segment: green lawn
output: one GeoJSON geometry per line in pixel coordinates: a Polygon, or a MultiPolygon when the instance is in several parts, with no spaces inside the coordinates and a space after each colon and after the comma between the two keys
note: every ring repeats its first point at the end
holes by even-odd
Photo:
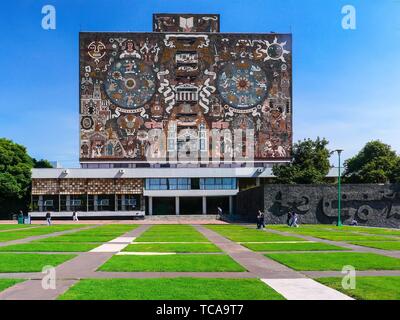
{"type": "Polygon", "coordinates": [[[98,244],[80,243],[49,243],[31,242],[31,243],[11,245],[10,246],[0,247],[0,251],[5,252],[84,252],[89,251],[94,248],[98,246],[98,244]]]}
{"type": "Polygon", "coordinates": [[[19,279],[0,279],[0,292],[10,287],[14,286],[14,285],[23,281],[25,280],[19,279]]]}
{"type": "Polygon", "coordinates": [[[307,241],[300,238],[280,235],[267,232],[262,230],[252,229],[246,227],[235,225],[207,225],[207,228],[214,231],[227,238],[233,241],[238,242],[264,242],[287,241],[307,241]]]}
{"type": "Polygon", "coordinates": [[[151,227],[135,240],[135,242],[209,242],[209,240],[207,239],[193,227],[188,225],[157,225],[151,227]]]}
{"type": "Polygon", "coordinates": [[[392,277],[388,276],[376,277],[371,277],[357,276],[356,281],[356,289],[347,289],[347,290],[342,287],[342,278],[321,278],[316,280],[323,284],[328,286],[354,298],[360,300],[400,300],[400,277],[392,277]]]}
{"type": "Polygon", "coordinates": [[[83,279],[58,298],[62,300],[284,300],[282,296],[259,280],[257,279],[211,279],[189,278],[164,278],[160,279],[83,279]]]}
{"type": "Polygon", "coordinates": [[[138,252],[167,252],[186,253],[190,253],[190,252],[194,253],[201,252],[199,253],[216,252],[222,252],[219,248],[213,244],[209,243],[210,244],[194,243],[174,243],[176,244],[165,243],[157,244],[159,243],[145,244],[137,243],[139,244],[132,244],[127,246],[123,251],[138,252]]]}
{"type": "Polygon", "coordinates": [[[9,272],[41,272],[43,267],[49,265],[56,266],[68,260],[72,259],[76,255],[68,254],[35,254],[25,253],[21,254],[11,253],[0,253],[0,272],[8,273],[9,272]]]}
{"type": "Polygon", "coordinates": [[[16,230],[0,232],[0,242],[11,241],[35,236],[39,236],[54,233],[52,232],[57,232],[71,230],[75,229],[82,228],[82,225],[73,225],[75,226],[67,225],[55,225],[50,227],[44,226],[37,228],[31,228],[15,231],[16,230]]]}
{"type": "Polygon", "coordinates": [[[352,244],[368,247],[379,249],[388,250],[400,250],[400,241],[353,241],[352,244]]]}
{"type": "Polygon", "coordinates": [[[338,253],[278,253],[266,254],[266,256],[296,270],[303,271],[342,270],[343,266],[349,265],[353,266],[356,270],[400,270],[400,259],[370,253],[340,252],[338,253]]]}
{"type": "Polygon", "coordinates": [[[80,231],[71,234],[51,237],[44,239],[38,240],[38,242],[84,242],[88,243],[93,242],[107,242],[116,238],[126,233],[127,232],[137,228],[137,225],[102,225],[94,228],[80,231]]]}
{"type": "Polygon", "coordinates": [[[25,228],[40,227],[36,225],[32,225],[16,224],[0,224],[0,231],[7,230],[23,229],[25,228]]]}
{"type": "Polygon", "coordinates": [[[224,272],[245,271],[245,269],[228,256],[224,255],[190,254],[175,254],[171,255],[156,255],[152,256],[118,255],[114,256],[99,268],[98,271],[121,272],[224,272]]]}
{"type": "Polygon", "coordinates": [[[242,243],[240,244],[254,251],[318,251],[339,250],[348,250],[348,249],[341,247],[323,243],[304,242],[302,243],[242,243]]]}

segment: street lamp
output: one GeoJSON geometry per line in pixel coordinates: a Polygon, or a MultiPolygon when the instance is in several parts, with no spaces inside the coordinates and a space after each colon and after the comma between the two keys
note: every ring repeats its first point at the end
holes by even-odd
{"type": "Polygon", "coordinates": [[[338,171],[338,215],[337,226],[342,226],[341,217],[341,153],[344,151],[341,149],[337,149],[333,151],[338,153],[338,164],[339,162],[338,171]]]}

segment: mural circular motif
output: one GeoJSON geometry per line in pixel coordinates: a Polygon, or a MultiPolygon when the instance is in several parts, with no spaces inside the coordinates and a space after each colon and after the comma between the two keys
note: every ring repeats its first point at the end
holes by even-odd
{"type": "Polygon", "coordinates": [[[86,130],[89,130],[93,127],[94,123],[92,118],[88,116],[84,116],[83,118],[82,116],[81,123],[81,127],[86,130]]]}
{"type": "Polygon", "coordinates": [[[267,77],[265,71],[260,66],[253,62],[248,60],[239,60],[231,62],[225,64],[219,74],[217,86],[222,99],[228,104],[233,107],[240,108],[245,108],[252,107],[263,101],[267,93],[267,77]]]}
{"type": "Polygon", "coordinates": [[[142,106],[151,99],[156,90],[155,79],[155,75],[151,67],[142,61],[135,59],[123,59],[115,62],[111,67],[105,82],[105,91],[112,102],[121,107],[130,109],[142,106]]]}

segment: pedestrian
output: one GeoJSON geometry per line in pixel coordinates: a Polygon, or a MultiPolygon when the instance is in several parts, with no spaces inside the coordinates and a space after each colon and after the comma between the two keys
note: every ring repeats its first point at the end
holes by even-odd
{"type": "Polygon", "coordinates": [[[352,226],[358,226],[358,223],[356,219],[355,221],[354,217],[350,224],[352,226]]]}
{"type": "Polygon", "coordinates": [[[260,229],[265,229],[265,215],[263,211],[259,210],[258,213],[259,211],[260,223],[259,221],[260,227],[260,229]]]}
{"type": "Polygon", "coordinates": [[[292,220],[291,225],[292,227],[296,227],[297,229],[298,225],[297,223],[298,219],[298,216],[296,212],[293,212],[292,216],[292,220]]]}
{"type": "Polygon", "coordinates": [[[51,213],[49,212],[46,213],[46,219],[48,227],[49,226],[51,225],[51,213]]]}
{"type": "Polygon", "coordinates": [[[79,220],[78,219],[78,215],[76,211],[73,211],[73,216],[72,214],[73,221],[74,221],[78,222],[79,220]]]}
{"type": "Polygon", "coordinates": [[[287,219],[286,224],[289,226],[291,226],[292,215],[292,211],[289,211],[287,215],[287,219]]]}
{"type": "Polygon", "coordinates": [[[260,229],[261,225],[261,219],[260,212],[259,210],[256,217],[257,223],[257,229],[260,229]]]}
{"type": "Polygon", "coordinates": [[[217,208],[217,218],[218,220],[221,219],[222,215],[223,215],[223,211],[221,207],[219,205],[217,208]]]}

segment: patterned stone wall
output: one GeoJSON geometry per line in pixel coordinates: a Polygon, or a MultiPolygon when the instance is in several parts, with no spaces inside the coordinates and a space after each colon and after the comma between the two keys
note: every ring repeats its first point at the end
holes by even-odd
{"type": "MultiPolygon", "coordinates": [[[[245,198],[247,203],[260,203],[260,190],[263,190],[264,209],[266,214],[266,222],[270,224],[282,224],[286,223],[287,214],[289,209],[293,208],[298,214],[301,223],[312,224],[320,223],[325,224],[334,224],[337,220],[338,214],[337,185],[279,185],[269,184],[262,187],[253,189],[239,193],[238,200],[245,198]]],[[[341,213],[342,219],[345,224],[349,224],[353,219],[357,220],[360,225],[384,227],[400,227],[400,185],[356,184],[343,184],[342,189],[341,213]]],[[[253,205],[248,205],[241,209],[238,213],[246,217],[247,220],[254,221],[254,217],[256,209],[253,205]]]]}
{"type": "Polygon", "coordinates": [[[153,31],[156,32],[220,32],[220,16],[217,14],[153,14],[153,31]]]}
{"type": "Polygon", "coordinates": [[[32,179],[32,195],[52,195],[61,194],[66,195],[71,194],[75,195],[84,194],[143,194],[143,179],[130,179],[126,178],[116,179],[72,179],[64,178],[62,179],[32,179]]]}

